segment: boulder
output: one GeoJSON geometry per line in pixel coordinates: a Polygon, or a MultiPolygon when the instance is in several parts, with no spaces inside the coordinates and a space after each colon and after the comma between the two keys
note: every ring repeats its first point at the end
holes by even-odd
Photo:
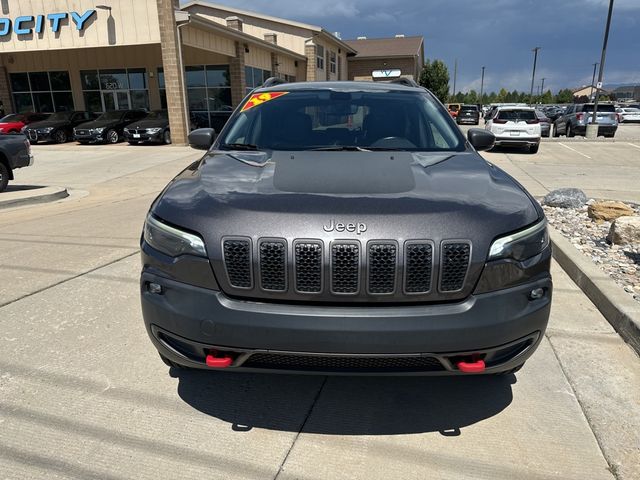
{"type": "Polygon", "coordinates": [[[596,201],[588,206],[588,216],[596,221],[612,221],[623,216],[631,216],[635,215],[634,210],[629,206],[621,202],[615,201],[596,201]]]}
{"type": "Polygon", "coordinates": [[[544,197],[543,201],[543,205],[554,207],[567,208],[580,208],[586,203],[588,199],[582,190],[574,188],[560,188],[562,189],[553,190],[544,197]]]}
{"type": "Polygon", "coordinates": [[[607,241],[612,244],[626,245],[631,244],[640,244],[640,216],[623,216],[616,219],[612,224],[609,233],[607,237],[607,241]]]}

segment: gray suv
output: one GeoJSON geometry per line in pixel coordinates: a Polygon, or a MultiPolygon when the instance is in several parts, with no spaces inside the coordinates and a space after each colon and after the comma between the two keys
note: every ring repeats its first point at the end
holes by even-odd
{"type": "Polygon", "coordinates": [[[211,129],[198,129],[189,135],[190,145],[208,152],[171,181],[150,208],[141,237],[142,267],[140,286],[143,317],[150,337],[167,366],[234,371],[369,374],[457,375],[503,373],[517,371],[543,339],[551,305],[550,247],[545,216],[539,204],[511,177],[476,153],[493,147],[495,135],[482,129],[470,129],[466,138],[435,95],[404,78],[400,83],[345,82],[287,83],[273,78],[246,98],[218,135],[211,129]]]}
{"type": "MultiPolygon", "coordinates": [[[[594,108],[594,104],[575,104],[568,106],[564,114],[557,118],[554,123],[553,136],[558,138],[561,134],[570,137],[586,134],[586,125],[591,122],[594,108]]],[[[618,120],[614,105],[610,104],[599,104],[596,120],[599,126],[598,135],[613,138],[618,128],[618,120]]]]}

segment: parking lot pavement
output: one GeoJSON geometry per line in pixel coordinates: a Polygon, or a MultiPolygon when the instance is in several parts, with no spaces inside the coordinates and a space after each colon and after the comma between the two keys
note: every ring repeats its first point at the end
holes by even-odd
{"type": "MultiPolygon", "coordinates": [[[[167,370],[146,336],[141,316],[138,289],[139,261],[137,245],[146,208],[168,179],[193,159],[185,148],[175,158],[141,171],[127,163],[137,159],[115,156],[110,168],[88,169],[73,180],[89,189],[86,197],[3,212],[0,221],[0,276],[12,280],[0,286],[0,477],[20,479],[155,479],[159,478],[262,479],[425,479],[607,479],[632,480],[639,472],[637,402],[640,382],[638,358],[617,336],[585,297],[561,271],[555,271],[555,296],[549,334],[528,364],[516,376],[461,378],[373,378],[238,374],[167,370]],[[132,173],[117,176],[119,167],[132,173]]],[[[69,170],[50,169],[51,182],[64,182],[56,173],[69,170]]],[[[76,155],[77,165],[92,165],[91,158],[76,155]]]]}

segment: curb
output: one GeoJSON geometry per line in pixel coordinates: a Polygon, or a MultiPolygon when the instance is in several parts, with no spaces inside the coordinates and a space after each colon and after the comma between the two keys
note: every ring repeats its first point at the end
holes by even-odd
{"type": "Polygon", "coordinates": [[[35,193],[31,195],[19,196],[16,198],[2,198],[7,195],[6,192],[0,195],[0,209],[12,208],[26,205],[50,202],[68,197],[69,194],[66,188],[60,187],[44,187],[35,191],[40,193],[35,193]]]}
{"type": "Polygon", "coordinates": [[[618,333],[636,352],[640,355],[640,303],[632,298],[604,272],[589,260],[555,229],[549,225],[549,230],[553,251],[553,257],[570,277],[581,289],[618,333]]]}

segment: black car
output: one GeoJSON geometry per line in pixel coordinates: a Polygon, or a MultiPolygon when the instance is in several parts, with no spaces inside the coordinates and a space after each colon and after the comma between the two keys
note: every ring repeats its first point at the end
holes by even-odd
{"type": "Polygon", "coordinates": [[[34,162],[34,158],[31,152],[31,148],[29,143],[23,136],[13,135],[0,135],[0,192],[6,190],[9,181],[14,179],[14,171],[17,169],[32,166],[34,162]]]}
{"type": "Polygon", "coordinates": [[[94,120],[80,124],[74,130],[74,136],[77,141],[82,144],[95,143],[109,143],[113,144],[117,143],[123,138],[125,126],[133,122],[141,119],[147,116],[148,112],[144,110],[118,110],[104,113],[94,120]]]}
{"type": "Polygon", "coordinates": [[[133,123],[124,128],[124,137],[130,144],[151,143],[159,143],[170,144],[171,142],[168,113],[166,110],[158,110],[150,113],[145,117],[140,120],[133,123]]]}
{"type": "Polygon", "coordinates": [[[68,112],[58,112],[51,115],[46,120],[33,123],[25,127],[23,131],[31,143],[35,144],[41,141],[46,142],[64,143],[73,138],[73,129],[80,124],[88,121],[92,119],[92,114],[85,111],[70,111],[68,112]]]}
{"type": "Polygon", "coordinates": [[[460,109],[456,118],[457,125],[464,124],[469,124],[478,125],[480,118],[480,113],[477,105],[462,105],[460,109]]]}
{"type": "Polygon", "coordinates": [[[458,375],[517,371],[540,344],[548,322],[552,292],[550,271],[551,251],[544,212],[532,196],[511,177],[476,153],[493,147],[493,133],[472,128],[465,137],[434,94],[406,79],[387,83],[353,82],[283,83],[271,78],[235,111],[218,137],[211,128],[190,133],[190,145],[209,151],[172,180],[150,208],[141,237],[142,267],[140,286],[143,316],[148,333],[164,362],[170,366],[235,371],[370,374],[458,375]]]}

